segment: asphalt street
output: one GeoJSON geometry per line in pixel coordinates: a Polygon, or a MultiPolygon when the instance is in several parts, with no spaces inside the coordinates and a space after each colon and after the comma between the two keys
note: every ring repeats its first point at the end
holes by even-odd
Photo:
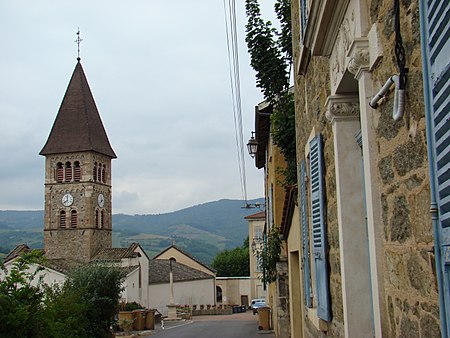
{"type": "Polygon", "coordinates": [[[258,315],[254,316],[250,311],[246,313],[239,313],[231,315],[219,316],[207,316],[193,317],[193,319],[179,322],[165,322],[163,331],[159,326],[149,337],[174,338],[229,338],[233,337],[238,338],[275,338],[273,331],[263,331],[258,329],[258,315]]]}

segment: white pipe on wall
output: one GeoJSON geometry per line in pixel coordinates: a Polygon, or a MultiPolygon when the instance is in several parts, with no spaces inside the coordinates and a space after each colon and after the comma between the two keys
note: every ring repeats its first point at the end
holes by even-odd
{"type": "Polygon", "coordinates": [[[398,75],[393,75],[388,79],[384,85],[380,90],[372,99],[369,104],[373,109],[377,109],[379,101],[384,98],[392,85],[395,84],[395,88],[393,108],[393,118],[396,122],[402,118],[404,112],[405,98],[405,89],[399,89],[399,79],[398,75]]]}

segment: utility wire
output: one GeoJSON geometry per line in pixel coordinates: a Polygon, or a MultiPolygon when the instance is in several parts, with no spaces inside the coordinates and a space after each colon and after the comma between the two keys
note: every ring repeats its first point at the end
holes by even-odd
{"type": "Polygon", "coordinates": [[[235,138],[237,150],[239,171],[242,195],[245,202],[247,205],[247,194],[244,150],[245,148],[243,138],[242,115],[240,84],[239,61],[237,32],[236,17],[235,0],[224,0],[224,9],[226,32],[227,47],[228,51],[229,70],[233,110],[235,129],[235,138]]]}

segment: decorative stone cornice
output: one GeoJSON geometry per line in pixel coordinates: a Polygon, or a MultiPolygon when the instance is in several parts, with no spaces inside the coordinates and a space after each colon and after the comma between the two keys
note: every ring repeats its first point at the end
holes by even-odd
{"type": "Polygon", "coordinates": [[[340,95],[334,95],[327,98],[326,106],[327,108],[326,113],[326,117],[330,122],[334,123],[339,120],[350,120],[359,119],[360,112],[359,105],[359,101],[358,96],[340,95]]]}
{"type": "Polygon", "coordinates": [[[369,61],[370,57],[369,52],[369,46],[367,38],[355,38],[352,43],[348,52],[349,61],[347,67],[348,71],[354,75],[358,75],[357,74],[361,68],[369,68],[369,61]]]}
{"type": "Polygon", "coordinates": [[[339,28],[344,16],[350,0],[322,0],[318,1],[311,1],[311,5],[309,9],[308,19],[308,23],[305,34],[305,45],[311,50],[312,55],[323,56],[328,56],[331,54],[334,43],[339,32],[339,28]]]}

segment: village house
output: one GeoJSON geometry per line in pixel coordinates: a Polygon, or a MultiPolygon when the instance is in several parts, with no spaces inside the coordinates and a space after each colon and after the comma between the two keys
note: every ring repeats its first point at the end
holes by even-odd
{"type": "MultiPolygon", "coordinates": [[[[284,191],[284,217],[280,222],[288,265],[288,294],[289,303],[287,317],[272,315],[277,337],[447,337],[449,333],[450,299],[448,272],[448,188],[450,101],[448,93],[450,87],[449,24],[450,3],[445,1],[374,1],[357,0],[331,1],[301,0],[292,2],[291,10],[294,59],[295,118],[298,184],[284,191]],[[282,332],[276,328],[280,320],[289,322],[290,332],[282,332]]],[[[270,216],[277,210],[272,188],[266,191],[270,216]]],[[[267,135],[259,133],[256,124],[256,139],[266,145],[267,135]]],[[[273,313],[279,313],[281,306],[271,301],[273,313]]]]}

